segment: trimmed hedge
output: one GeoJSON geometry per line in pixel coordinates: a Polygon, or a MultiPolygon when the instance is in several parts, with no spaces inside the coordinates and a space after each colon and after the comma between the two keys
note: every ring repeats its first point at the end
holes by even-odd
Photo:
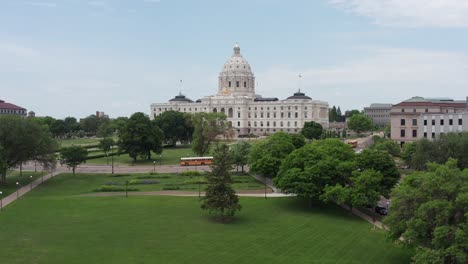
{"type": "Polygon", "coordinates": [[[182,176],[201,176],[201,173],[198,171],[182,171],[178,173],[182,176]]]}
{"type": "Polygon", "coordinates": [[[122,192],[127,190],[128,191],[139,191],[139,189],[130,187],[126,189],[127,188],[119,186],[111,185],[102,185],[101,187],[93,190],[95,192],[122,192]]]}

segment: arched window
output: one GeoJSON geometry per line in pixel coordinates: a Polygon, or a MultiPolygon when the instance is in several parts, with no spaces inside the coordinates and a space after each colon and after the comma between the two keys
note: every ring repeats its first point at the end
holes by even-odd
{"type": "Polygon", "coordinates": [[[230,108],[228,110],[228,116],[229,118],[233,118],[233,110],[234,109],[230,108]]]}
{"type": "Polygon", "coordinates": [[[268,120],[267,122],[267,127],[271,126],[270,125],[270,122],[268,120]]]}
{"type": "Polygon", "coordinates": [[[237,126],[240,127],[240,123],[239,121],[237,126]]]}
{"type": "Polygon", "coordinates": [[[281,121],[280,124],[281,127],[283,127],[283,121],[281,121]]]}
{"type": "Polygon", "coordinates": [[[223,113],[225,113],[225,109],[223,108],[221,108],[220,112],[223,113]]]}
{"type": "Polygon", "coordinates": [[[214,108],[213,111],[213,113],[217,113],[217,108],[214,108]]]}
{"type": "Polygon", "coordinates": [[[236,87],[239,87],[240,86],[240,82],[238,81],[236,81],[236,87]]]}
{"type": "Polygon", "coordinates": [[[245,80],[244,82],[244,88],[248,87],[247,86],[247,82],[245,80]]]}
{"type": "Polygon", "coordinates": [[[276,127],[276,121],[273,122],[273,127],[276,127]]]}
{"type": "Polygon", "coordinates": [[[229,81],[228,86],[231,87],[231,81],[229,81]]]}
{"type": "Polygon", "coordinates": [[[257,127],[257,122],[255,120],[254,124],[254,127],[257,127]]]}

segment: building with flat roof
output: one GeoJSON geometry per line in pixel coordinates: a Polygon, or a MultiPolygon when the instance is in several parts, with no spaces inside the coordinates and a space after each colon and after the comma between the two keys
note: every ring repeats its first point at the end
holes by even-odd
{"type": "Polygon", "coordinates": [[[217,94],[193,101],[180,93],[166,103],[155,103],[150,106],[150,117],[154,118],[166,111],[176,111],[189,113],[208,112],[218,112],[225,113],[228,120],[240,135],[251,134],[269,134],[281,131],[292,133],[300,132],[305,122],[313,121],[321,124],[324,128],[328,128],[329,123],[328,116],[328,103],[321,101],[315,100],[299,90],[289,97],[283,100],[273,97],[265,97],[255,94],[255,77],[248,62],[240,53],[240,47],[236,44],[232,55],[225,63],[219,76],[218,89],[217,94]]]}
{"type": "Polygon", "coordinates": [[[24,118],[27,114],[27,110],[26,109],[16,105],[9,103],[6,102],[2,100],[0,100],[0,115],[13,115],[24,116],[24,118]]]}
{"type": "Polygon", "coordinates": [[[414,97],[392,106],[391,113],[391,138],[402,145],[406,142],[410,142],[425,138],[432,140],[446,133],[463,132],[468,131],[468,97],[464,100],[455,100],[448,98],[432,98],[414,97]]]}
{"type": "Polygon", "coordinates": [[[384,127],[388,125],[390,125],[391,117],[390,119],[390,114],[392,106],[392,104],[391,104],[374,103],[369,106],[364,108],[364,114],[373,120],[374,124],[380,127],[384,127]]]}

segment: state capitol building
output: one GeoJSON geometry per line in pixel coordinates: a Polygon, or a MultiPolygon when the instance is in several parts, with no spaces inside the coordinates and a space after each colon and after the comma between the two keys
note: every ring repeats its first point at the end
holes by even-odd
{"type": "Polygon", "coordinates": [[[176,111],[188,113],[209,112],[218,112],[225,113],[228,121],[232,122],[232,127],[236,129],[239,135],[254,134],[260,135],[271,134],[280,131],[295,133],[299,132],[303,126],[304,122],[308,122],[313,121],[321,124],[324,128],[328,128],[328,103],[322,101],[314,100],[310,97],[299,91],[284,100],[272,97],[264,97],[255,94],[255,77],[247,60],[243,58],[240,52],[240,47],[236,44],[233,54],[224,65],[222,71],[219,76],[219,85],[217,94],[193,101],[182,94],[177,95],[166,103],[153,103],[151,106],[151,113],[150,117],[154,118],[166,111],[176,111]]]}

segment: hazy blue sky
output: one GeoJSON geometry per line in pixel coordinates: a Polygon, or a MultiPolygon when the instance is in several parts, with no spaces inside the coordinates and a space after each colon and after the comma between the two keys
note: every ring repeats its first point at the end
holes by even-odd
{"type": "Polygon", "coordinates": [[[137,111],[149,113],[149,105],[154,102],[166,102],[179,92],[179,80],[183,80],[182,92],[194,100],[217,92],[217,77],[224,63],[230,57],[235,41],[241,45],[241,52],[251,65],[258,81],[257,92],[263,96],[285,98],[297,90],[300,85],[307,94],[315,99],[327,101],[331,105],[340,105],[342,109],[361,108],[373,102],[395,103],[413,96],[465,98],[468,94],[468,0],[309,0],[305,1],[247,0],[243,1],[115,0],[90,1],[76,0],[0,0],[0,99],[20,105],[41,115],[85,117],[98,110],[104,111],[113,117],[130,114],[137,111]],[[299,73],[303,76],[300,84],[297,77],[299,73]]]}

